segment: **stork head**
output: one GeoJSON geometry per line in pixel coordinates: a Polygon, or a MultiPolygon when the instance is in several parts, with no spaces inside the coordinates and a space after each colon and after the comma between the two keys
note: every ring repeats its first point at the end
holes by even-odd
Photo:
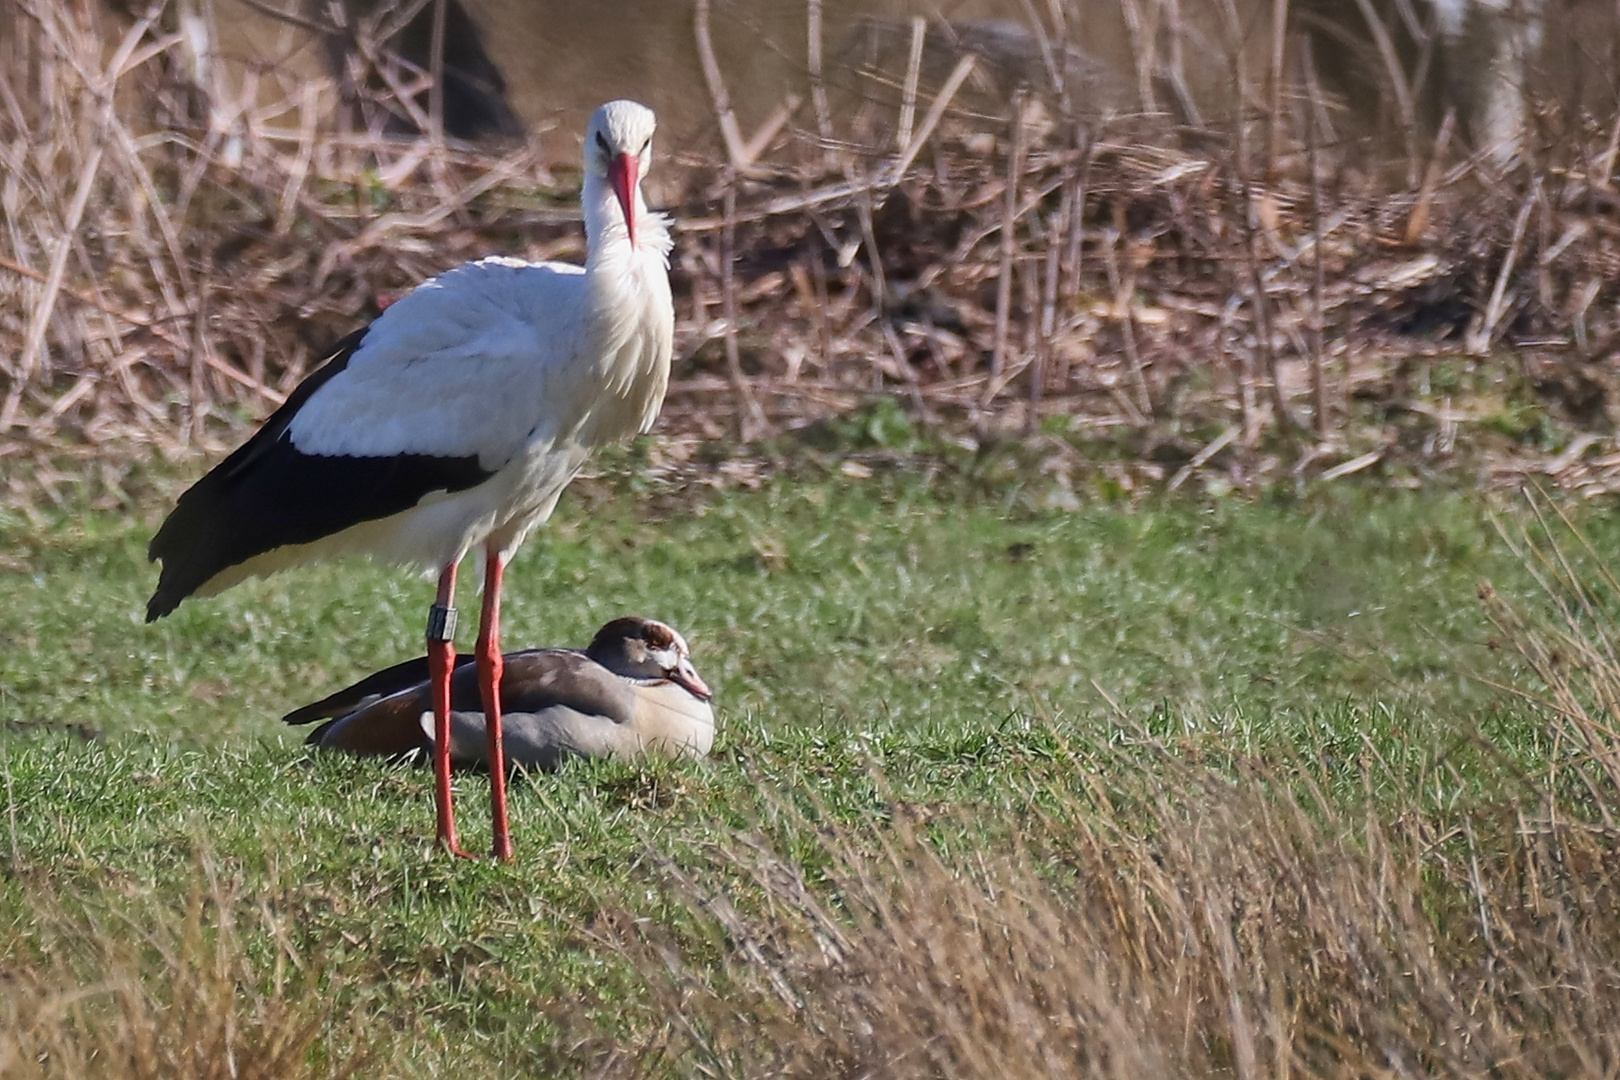
{"type": "Polygon", "coordinates": [[[638,617],[623,617],[610,622],[600,629],[587,650],[588,656],[617,674],[629,678],[672,682],[705,701],[713,694],[693,667],[687,643],[679,633],[662,622],[638,617]]]}
{"type": "Polygon", "coordinates": [[[602,105],[593,115],[586,133],[584,151],[585,170],[588,180],[606,181],[610,186],[622,212],[631,246],[636,244],[638,187],[650,164],[652,139],[656,125],[655,114],[645,106],[631,100],[615,100],[602,105]]]}

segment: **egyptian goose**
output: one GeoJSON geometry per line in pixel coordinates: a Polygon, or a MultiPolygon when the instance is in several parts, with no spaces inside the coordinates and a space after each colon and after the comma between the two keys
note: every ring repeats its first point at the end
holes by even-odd
{"type": "MultiPolygon", "coordinates": [[[[662,622],[627,616],[603,625],[585,651],[556,648],[505,653],[502,702],[507,762],[551,770],[569,756],[629,759],[650,753],[703,757],[711,749],[715,732],[710,690],[692,666],[685,639],[662,622]]],[[[310,745],[362,755],[394,756],[435,747],[426,656],[380,671],[324,699],[291,712],[283,719],[294,726],[326,719],[306,740],[310,745]]],[[[489,766],[484,716],[472,657],[460,660],[452,677],[449,756],[455,764],[489,766]]]]}

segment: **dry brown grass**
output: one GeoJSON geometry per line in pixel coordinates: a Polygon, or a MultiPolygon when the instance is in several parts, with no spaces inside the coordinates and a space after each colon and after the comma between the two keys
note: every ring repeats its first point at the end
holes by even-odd
{"type": "Polygon", "coordinates": [[[383,1056],[376,1048],[354,1051],[352,1034],[335,1021],[315,974],[293,951],[287,931],[267,908],[253,909],[218,879],[193,889],[184,911],[165,911],[157,897],[142,898],[125,910],[109,910],[104,900],[85,904],[40,891],[25,943],[0,963],[0,1076],[10,1080],[98,1078],[117,1080],[342,1080],[378,1065],[383,1056]],[[250,960],[247,939],[256,935],[274,941],[278,952],[267,961],[250,960]]]}
{"type": "MultiPolygon", "coordinates": [[[[1273,102],[1231,118],[1173,125],[1162,115],[1064,116],[1064,98],[1031,93],[1005,116],[987,114],[956,69],[931,82],[908,63],[886,102],[785,127],[739,169],[693,160],[661,164],[677,206],[678,368],[664,423],[672,436],[761,435],[799,427],[888,394],[978,440],[1059,427],[1067,443],[1119,443],[1131,483],[1217,477],[1221,483],[1468,465],[1512,481],[1538,471],[1591,493],[1614,488],[1620,460],[1607,441],[1620,237],[1610,225],[1609,125],[1548,103],[1522,167],[1510,175],[1415,141],[1407,164],[1375,169],[1356,147],[1317,144],[1318,120],[1331,112],[1315,85],[1239,69],[1241,100],[1273,102]]],[[[220,445],[282,398],[330,341],[378,311],[380,302],[435,272],[485,251],[578,257],[578,226],[547,200],[572,201],[571,162],[547,174],[532,149],[485,150],[362,130],[333,121],[333,87],[261,74],[250,98],[196,63],[167,3],[133,26],[81,19],[81,8],[39,0],[0,0],[0,459],[81,466],[7,470],[15,499],[111,463],[220,445]]],[[[1055,443],[1048,471],[1090,467],[1055,443]]]]}
{"type": "Polygon", "coordinates": [[[716,860],[713,881],[686,886],[729,970],[722,983],[700,979],[669,944],[633,946],[672,1021],[641,1055],[620,1060],[624,1074],[744,1077],[1420,1077],[1610,1077],[1620,1065],[1620,837],[1606,820],[1616,804],[1612,784],[1579,796],[1444,814],[1401,805],[1393,815],[1322,793],[1307,762],[1291,773],[1253,769],[1225,775],[1165,757],[1149,769],[1121,754],[1097,775],[1088,797],[1040,792],[1004,855],[950,855],[949,831],[908,823],[900,805],[895,826],[827,830],[812,869],[757,836],[732,842],[716,860]],[[743,916],[725,899],[739,875],[764,891],[764,906],[743,916]]]}

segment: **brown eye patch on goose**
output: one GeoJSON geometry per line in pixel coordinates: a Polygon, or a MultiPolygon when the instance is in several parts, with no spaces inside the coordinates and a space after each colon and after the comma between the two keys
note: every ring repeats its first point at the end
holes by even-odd
{"type": "Polygon", "coordinates": [[[672,647],[674,643],[674,638],[672,632],[663,626],[649,626],[643,636],[644,641],[653,649],[664,649],[672,647]]]}

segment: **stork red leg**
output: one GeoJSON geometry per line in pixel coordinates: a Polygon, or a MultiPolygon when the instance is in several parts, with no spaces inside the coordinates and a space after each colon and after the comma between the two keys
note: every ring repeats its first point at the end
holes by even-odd
{"type": "Polygon", "coordinates": [[[486,546],[486,572],[483,593],[480,629],[476,649],[476,659],[488,741],[488,757],[491,777],[492,857],[500,861],[510,861],[513,857],[509,827],[507,801],[507,764],[504,748],[500,690],[504,661],[499,642],[499,608],[504,562],[502,555],[495,545],[486,546]]]}
{"type": "Polygon", "coordinates": [[[452,853],[461,857],[469,857],[459,844],[454,819],[450,753],[450,717],[451,677],[455,664],[454,634],[455,630],[454,599],[457,565],[453,562],[441,573],[435,604],[430,612],[426,641],[431,683],[431,699],[435,728],[434,746],[435,800],[438,840],[452,853]]]}

